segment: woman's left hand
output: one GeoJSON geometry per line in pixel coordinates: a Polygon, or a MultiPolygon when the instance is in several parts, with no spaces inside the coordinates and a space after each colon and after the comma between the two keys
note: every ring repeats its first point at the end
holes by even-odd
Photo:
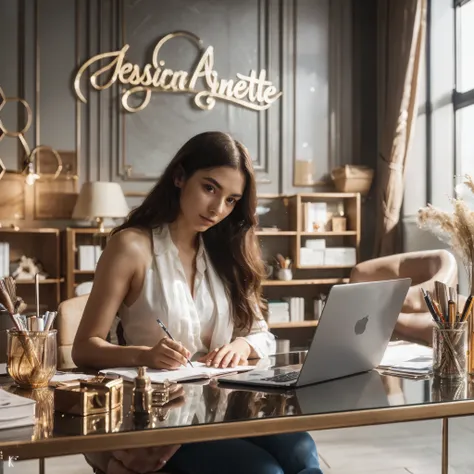
{"type": "Polygon", "coordinates": [[[214,349],[213,351],[198,360],[202,362],[205,362],[207,366],[212,366],[216,368],[220,368],[235,367],[241,363],[246,362],[251,352],[251,347],[244,339],[237,339],[236,340],[219,348],[214,349]]]}

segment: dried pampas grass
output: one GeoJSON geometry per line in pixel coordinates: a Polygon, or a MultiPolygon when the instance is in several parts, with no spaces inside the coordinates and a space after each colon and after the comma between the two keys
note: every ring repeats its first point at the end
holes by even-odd
{"type": "Polygon", "coordinates": [[[471,191],[474,195],[474,182],[472,177],[468,175],[467,174],[465,178],[466,180],[464,183],[471,191]]]}
{"type": "MultiPolygon", "coordinates": [[[[470,280],[471,288],[473,284],[474,248],[474,210],[471,210],[463,199],[459,198],[450,198],[453,205],[453,212],[447,212],[429,205],[419,210],[418,221],[420,228],[429,230],[441,240],[447,243],[462,260],[470,280]]],[[[474,194],[474,183],[471,176],[466,175],[465,180],[463,184],[474,194]]]]}

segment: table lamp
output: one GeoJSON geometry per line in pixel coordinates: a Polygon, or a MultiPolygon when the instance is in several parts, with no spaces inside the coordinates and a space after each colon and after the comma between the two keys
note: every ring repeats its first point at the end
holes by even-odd
{"type": "Polygon", "coordinates": [[[96,182],[87,182],[83,184],[72,214],[72,219],[82,219],[95,220],[99,228],[99,232],[104,232],[104,218],[121,218],[126,217],[129,211],[120,183],[98,181],[96,182]]]}

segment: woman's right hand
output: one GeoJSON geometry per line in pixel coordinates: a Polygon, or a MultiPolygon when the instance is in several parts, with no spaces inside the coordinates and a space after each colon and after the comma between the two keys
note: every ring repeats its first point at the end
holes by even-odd
{"type": "Polygon", "coordinates": [[[153,348],[145,349],[142,355],[142,360],[140,365],[143,365],[155,369],[176,369],[182,366],[187,366],[187,360],[191,355],[190,353],[182,344],[167,337],[163,337],[153,348]]]}

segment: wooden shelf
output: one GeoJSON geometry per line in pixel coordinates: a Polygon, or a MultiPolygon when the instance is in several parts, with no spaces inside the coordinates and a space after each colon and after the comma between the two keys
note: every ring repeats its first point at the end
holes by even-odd
{"type": "Polygon", "coordinates": [[[60,230],[59,229],[51,228],[22,228],[20,227],[17,229],[6,227],[1,227],[0,229],[0,233],[33,233],[48,234],[48,233],[52,234],[59,235],[60,230]]]}
{"type": "Polygon", "coordinates": [[[291,195],[281,194],[270,194],[272,193],[266,194],[262,193],[257,195],[257,199],[275,199],[286,198],[291,197],[291,195]]]}
{"type": "MultiPolygon", "coordinates": [[[[57,308],[61,301],[61,283],[66,280],[60,276],[64,274],[61,272],[60,237],[60,229],[47,227],[22,227],[14,228],[10,226],[0,228],[0,240],[9,244],[9,259],[10,263],[16,262],[23,255],[30,258],[36,258],[42,263],[43,267],[50,277],[39,281],[44,290],[41,297],[41,305],[48,309],[52,309],[57,308]]],[[[25,275],[28,279],[15,280],[18,290],[28,307],[34,306],[35,298],[34,294],[35,282],[33,275],[25,275]]]]}
{"type": "Polygon", "coordinates": [[[106,237],[108,236],[112,229],[107,228],[103,231],[105,232],[100,232],[98,227],[96,228],[69,228],[71,229],[77,234],[97,234],[106,237]]]}
{"type": "Polygon", "coordinates": [[[318,321],[312,320],[307,320],[303,321],[292,322],[278,323],[269,323],[269,328],[272,329],[299,328],[304,327],[315,327],[318,325],[318,321]]]}
{"type": "Polygon", "coordinates": [[[344,231],[338,232],[328,231],[326,232],[300,232],[300,235],[305,236],[317,237],[346,236],[355,236],[357,235],[357,231],[344,231]]]}
{"type": "Polygon", "coordinates": [[[349,278],[328,278],[326,279],[296,279],[288,281],[278,280],[266,280],[262,282],[262,286],[293,286],[316,285],[332,285],[345,283],[349,283],[349,278]]]}
{"type": "MultiPolygon", "coordinates": [[[[39,280],[39,284],[51,284],[62,283],[66,280],[63,278],[56,279],[54,278],[50,278],[43,280],[39,280]]],[[[24,285],[28,284],[32,285],[36,284],[34,280],[15,280],[16,285],[24,285]]]]}
{"type": "Polygon", "coordinates": [[[321,270],[328,269],[343,269],[352,268],[356,265],[329,265],[311,266],[307,266],[301,265],[296,268],[301,269],[317,269],[321,270]]]}
{"type": "Polygon", "coordinates": [[[296,236],[298,232],[294,231],[257,231],[256,234],[258,236],[296,236]]]}
{"type": "Polygon", "coordinates": [[[74,270],[73,273],[75,274],[79,274],[90,275],[95,273],[95,270],[74,270]]]}
{"type": "Polygon", "coordinates": [[[343,198],[345,199],[356,198],[361,195],[358,193],[333,192],[328,192],[326,193],[298,193],[298,196],[302,198],[319,199],[339,199],[343,198]]]}

